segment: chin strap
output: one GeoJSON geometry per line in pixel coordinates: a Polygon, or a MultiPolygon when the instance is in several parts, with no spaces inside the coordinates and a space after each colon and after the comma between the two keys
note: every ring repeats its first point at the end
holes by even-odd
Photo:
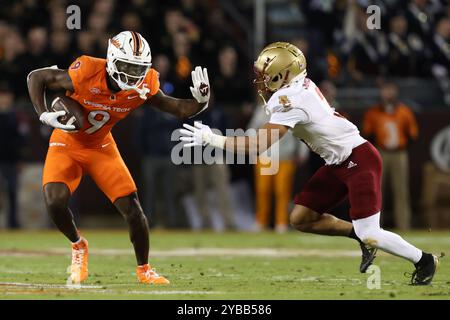
{"type": "Polygon", "coordinates": [[[147,99],[147,95],[150,91],[151,90],[146,87],[141,88],[143,89],[139,88],[137,88],[133,89],[139,94],[139,96],[142,100],[146,100],[147,99]]]}
{"type": "Polygon", "coordinates": [[[271,114],[271,113],[268,107],[267,102],[264,96],[262,91],[260,90],[258,90],[258,93],[260,97],[263,102],[263,107],[265,111],[266,115],[270,116],[271,114]]]}
{"type": "Polygon", "coordinates": [[[141,84],[141,88],[137,87],[134,87],[122,84],[116,78],[110,74],[111,78],[115,81],[121,90],[133,90],[137,92],[142,100],[146,100],[147,98],[147,94],[151,91],[148,88],[143,86],[143,84],[141,84]]]}

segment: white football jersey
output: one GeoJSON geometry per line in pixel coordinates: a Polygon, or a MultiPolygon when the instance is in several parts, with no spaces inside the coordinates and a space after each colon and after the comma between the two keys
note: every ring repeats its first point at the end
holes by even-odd
{"type": "Polygon", "coordinates": [[[290,127],[294,136],[302,140],[309,146],[311,150],[320,155],[325,161],[327,165],[334,165],[339,164],[346,160],[352,152],[352,149],[367,141],[360,136],[359,131],[355,125],[336,112],[328,103],[314,82],[307,78],[299,78],[298,80],[294,80],[291,84],[275,92],[269,100],[266,107],[271,116],[269,123],[284,125],[290,127]]]}

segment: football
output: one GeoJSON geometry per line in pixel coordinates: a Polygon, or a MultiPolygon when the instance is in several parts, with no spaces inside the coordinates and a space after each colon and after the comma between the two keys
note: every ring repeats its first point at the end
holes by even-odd
{"type": "Polygon", "coordinates": [[[80,130],[83,126],[84,118],[84,113],[83,108],[78,102],[62,93],[55,95],[52,100],[51,105],[51,111],[59,111],[63,110],[67,112],[65,115],[58,118],[58,121],[63,124],[73,124],[75,127],[75,129],[70,131],[80,130]]]}

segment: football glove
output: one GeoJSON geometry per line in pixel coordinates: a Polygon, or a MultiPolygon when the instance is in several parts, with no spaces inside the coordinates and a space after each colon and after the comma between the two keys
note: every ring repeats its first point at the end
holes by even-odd
{"type": "Polygon", "coordinates": [[[226,140],[226,137],[221,135],[215,134],[212,131],[210,127],[199,122],[194,122],[194,126],[185,123],[183,126],[186,129],[180,129],[180,133],[183,135],[180,138],[181,141],[185,142],[185,147],[204,146],[211,145],[215,147],[224,148],[226,140]]]}
{"type": "Polygon", "coordinates": [[[59,111],[53,112],[44,112],[40,115],[39,120],[44,124],[51,126],[55,128],[66,130],[74,130],[75,126],[72,124],[63,124],[58,121],[58,117],[66,115],[66,111],[62,110],[59,111]]]}
{"type": "Polygon", "coordinates": [[[191,73],[192,80],[193,84],[190,88],[192,95],[197,101],[199,103],[206,103],[200,111],[190,117],[195,116],[207,109],[210,96],[210,85],[207,70],[208,69],[197,66],[191,73]]]}

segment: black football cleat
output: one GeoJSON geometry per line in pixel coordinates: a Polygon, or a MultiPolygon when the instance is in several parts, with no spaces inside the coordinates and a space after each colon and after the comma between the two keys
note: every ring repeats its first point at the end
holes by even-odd
{"type": "Polygon", "coordinates": [[[373,262],[376,257],[377,248],[372,247],[367,245],[360,241],[360,245],[362,253],[362,260],[360,266],[360,272],[364,274],[373,262]]]}
{"type": "Polygon", "coordinates": [[[430,256],[429,260],[426,264],[418,266],[416,266],[416,270],[413,272],[411,280],[411,285],[419,286],[422,285],[429,285],[431,282],[434,276],[439,264],[439,259],[436,255],[429,254],[430,256]]]}

